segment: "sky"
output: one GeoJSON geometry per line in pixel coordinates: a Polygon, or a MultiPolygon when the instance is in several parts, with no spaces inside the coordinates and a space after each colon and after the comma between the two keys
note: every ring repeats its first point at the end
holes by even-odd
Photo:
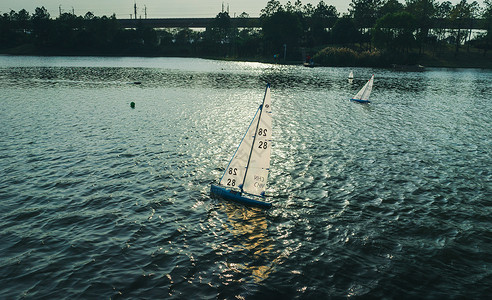
{"type": "MultiPolygon", "coordinates": [[[[222,9],[222,3],[226,10],[228,5],[231,17],[237,16],[243,12],[247,13],[252,17],[258,17],[261,11],[266,5],[269,0],[156,0],[51,0],[0,0],[0,11],[2,14],[11,10],[17,11],[25,9],[32,14],[36,7],[44,6],[53,18],[59,16],[59,6],[61,5],[62,12],[72,12],[72,8],[76,15],[84,15],[89,11],[93,12],[96,16],[109,16],[115,13],[117,18],[129,18],[133,11],[135,1],[137,5],[137,14],[141,14],[143,19],[146,7],[148,18],[198,17],[215,17],[222,9]]],[[[351,1],[347,0],[324,0],[329,5],[334,5],[338,11],[346,12],[351,1]]],[[[316,5],[320,0],[313,1],[301,0],[303,5],[309,3],[316,5]]],[[[281,4],[287,3],[287,0],[280,0],[281,4]]],[[[292,4],[296,0],[291,0],[292,4]]]]}
{"type": "MultiPolygon", "coordinates": [[[[146,8],[148,18],[210,17],[215,17],[222,9],[223,3],[226,10],[229,5],[229,13],[231,17],[237,16],[243,12],[247,13],[252,17],[259,17],[261,9],[265,8],[268,0],[154,0],[43,0],[0,0],[0,14],[7,13],[13,10],[17,12],[25,8],[30,14],[34,13],[36,7],[45,7],[53,19],[59,15],[60,6],[62,12],[73,12],[77,15],[84,15],[89,11],[98,16],[110,16],[114,13],[117,18],[129,18],[134,10],[133,8],[135,1],[137,5],[137,14],[144,18],[146,8]]],[[[336,6],[338,13],[346,13],[352,0],[323,0],[326,4],[336,6]]],[[[310,3],[316,6],[320,0],[313,1],[301,0],[303,5],[310,3]]],[[[288,0],[280,0],[282,5],[286,4],[288,0]]],[[[450,0],[454,5],[460,0],[450,0]]],[[[481,6],[483,6],[483,1],[478,1],[481,6]]],[[[293,4],[295,0],[290,0],[293,4]]],[[[404,0],[399,1],[404,4],[404,0]]]]}

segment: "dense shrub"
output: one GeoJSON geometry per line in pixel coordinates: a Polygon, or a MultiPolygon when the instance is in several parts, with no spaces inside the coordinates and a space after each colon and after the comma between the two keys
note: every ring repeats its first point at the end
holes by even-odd
{"type": "Polygon", "coordinates": [[[325,66],[338,66],[342,67],[347,66],[380,66],[383,64],[381,58],[381,54],[378,50],[358,52],[353,50],[349,48],[345,48],[327,47],[317,53],[314,57],[315,62],[320,65],[325,66]]]}

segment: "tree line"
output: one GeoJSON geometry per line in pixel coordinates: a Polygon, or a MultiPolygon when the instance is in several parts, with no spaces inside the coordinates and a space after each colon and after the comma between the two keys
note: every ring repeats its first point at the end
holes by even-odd
{"type": "MultiPolygon", "coordinates": [[[[269,0],[260,15],[260,27],[253,26],[242,28],[234,27],[228,12],[220,11],[204,31],[196,31],[186,28],[159,30],[144,26],[136,20],[135,29],[123,29],[115,15],[99,17],[90,12],[81,17],[71,13],[64,13],[53,19],[44,7],[36,8],[32,14],[23,9],[18,12],[12,11],[0,15],[0,51],[6,53],[30,54],[111,55],[137,55],[223,57],[243,59],[299,61],[309,54],[318,62],[325,65],[363,65],[380,66],[392,63],[415,63],[423,55],[439,56],[444,53],[479,52],[485,56],[492,47],[492,0],[485,0],[482,8],[476,1],[461,0],[456,6],[448,1],[440,2],[433,0],[406,0],[404,4],[396,0],[352,0],[346,13],[341,14],[334,6],[321,1],[317,5],[303,4],[298,0],[283,5],[277,0],[269,0]],[[483,30],[473,32],[478,23],[483,30]]],[[[248,13],[243,13],[237,18],[248,18],[248,13]]]]}

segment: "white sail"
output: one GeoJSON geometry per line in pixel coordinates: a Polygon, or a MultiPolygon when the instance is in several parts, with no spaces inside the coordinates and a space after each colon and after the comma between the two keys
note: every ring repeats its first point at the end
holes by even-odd
{"type": "Polygon", "coordinates": [[[351,70],[348,77],[349,79],[353,79],[354,78],[353,73],[351,70]]]}
{"type": "Polygon", "coordinates": [[[258,125],[249,163],[246,175],[244,182],[243,191],[250,194],[259,195],[263,195],[266,189],[266,184],[269,171],[271,150],[272,130],[271,100],[270,89],[268,85],[265,95],[264,101],[262,107],[260,119],[258,125]]]}
{"type": "Polygon", "coordinates": [[[373,84],[374,75],[372,75],[372,76],[370,79],[363,87],[353,98],[353,99],[362,100],[368,100],[370,96],[372,90],[373,84]]]}
{"type": "Polygon", "coordinates": [[[234,155],[225,171],[223,176],[220,181],[221,185],[232,188],[239,188],[246,193],[260,196],[264,193],[270,165],[271,142],[272,132],[271,101],[270,88],[268,84],[265,93],[263,103],[257,111],[248,129],[234,155]]]}
{"type": "Polygon", "coordinates": [[[260,109],[258,109],[254,117],[249,126],[247,131],[242,140],[228,166],[225,171],[223,176],[220,181],[220,184],[224,186],[233,188],[235,187],[239,188],[243,183],[244,178],[254,137],[255,130],[257,125],[260,114],[260,109]]]}

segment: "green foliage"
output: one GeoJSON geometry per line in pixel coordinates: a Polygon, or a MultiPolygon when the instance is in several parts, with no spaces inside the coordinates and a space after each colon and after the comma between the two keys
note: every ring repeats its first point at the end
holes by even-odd
{"type": "Polygon", "coordinates": [[[371,28],[377,18],[380,17],[380,10],[382,6],[382,0],[353,0],[349,5],[350,6],[349,11],[350,15],[354,20],[357,27],[362,28],[371,28]]]}
{"type": "Polygon", "coordinates": [[[287,45],[289,48],[299,46],[303,30],[298,15],[294,13],[285,11],[283,9],[276,12],[269,17],[264,17],[262,24],[262,31],[267,52],[264,54],[279,52],[283,49],[283,45],[287,45]]]}
{"type": "Polygon", "coordinates": [[[482,17],[484,20],[484,24],[486,29],[486,33],[480,35],[475,44],[476,47],[484,50],[484,55],[488,50],[492,50],[492,0],[485,0],[485,9],[483,10],[482,17]]]}
{"type": "Polygon", "coordinates": [[[386,1],[385,1],[380,9],[379,15],[383,16],[387,14],[400,12],[404,10],[404,6],[399,2],[396,0],[388,0],[386,1]]]}
{"type": "Polygon", "coordinates": [[[261,11],[260,17],[262,18],[266,18],[271,17],[276,13],[284,10],[283,9],[283,8],[280,2],[280,1],[275,0],[271,0],[267,2],[267,6],[263,9],[261,11]]]}
{"type": "Polygon", "coordinates": [[[435,5],[434,0],[407,0],[406,11],[410,13],[415,19],[416,23],[416,31],[417,29],[416,37],[416,41],[419,46],[419,49],[422,51],[423,45],[428,37],[430,27],[432,26],[431,19],[435,14],[437,10],[435,5]]]}
{"type": "Polygon", "coordinates": [[[0,45],[6,48],[17,47],[27,44],[33,44],[35,53],[42,54],[50,53],[55,54],[125,54],[129,52],[125,49],[134,47],[133,51],[147,50],[156,46],[158,42],[156,34],[154,29],[140,26],[135,30],[122,30],[115,16],[107,17],[96,17],[90,12],[86,13],[84,17],[68,13],[64,13],[55,19],[51,19],[49,14],[44,7],[38,7],[31,17],[27,11],[22,10],[18,13],[12,12],[8,15],[0,16],[0,45]]]}
{"type": "Polygon", "coordinates": [[[329,42],[330,35],[326,28],[331,28],[336,22],[337,18],[339,14],[334,6],[330,5],[329,6],[322,1],[320,1],[316,8],[312,9],[310,13],[309,17],[305,17],[307,25],[307,38],[311,42],[310,46],[322,45],[329,42]]]}
{"type": "Polygon", "coordinates": [[[349,48],[343,48],[327,47],[317,53],[314,57],[314,61],[318,64],[325,66],[347,67],[352,66],[382,66],[381,59],[381,53],[377,51],[373,51],[371,52],[367,51],[359,52],[353,50],[349,48]]]}
{"type": "Polygon", "coordinates": [[[395,50],[399,52],[408,51],[413,45],[415,41],[413,33],[417,27],[417,23],[415,17],[407,12],[399,12],[397,13],[390,13],[377,20],[376,24],[373,30],[373,41],[376,46],[383,49],[391,50],[395,50]]]}
{"type": "Polygon", "coordinates": [[[341,17],[343,18],[338,19],[331,31],[332,39],[333,43],[338,44],[352,44],[360,41],[360,34],[355,25],[353,19],[347,16],[341,17]]]}
{"type": "Polygon", "coordinates": [[[231,20],[229,14],[226,12],[220,12],[216,17],[209,25],[206,29],[206,33],[205,37],[211,42],[215,44],[221,44],[228,43],[230,39],[233,32],[232,29],[231,20]]]}

